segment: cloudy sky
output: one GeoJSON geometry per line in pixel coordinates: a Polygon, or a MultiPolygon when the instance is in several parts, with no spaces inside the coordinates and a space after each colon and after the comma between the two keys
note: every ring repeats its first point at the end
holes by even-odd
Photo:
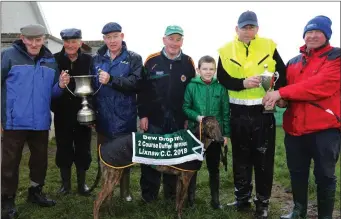
{"type": "Polygon", "coordinates": [[[271,38],[278,44],[278,50],[285,63],[291,58],[298,54],[298,48],[305,43],[302,38],[304,25],[312,18],[318,15],[323,15],[331,17],[333,34],[331,40],[332,45],[340,47],[340,2],[209,2],[95,2],[40,2],[50,29],[53,35],[60,38],[59,34],[62,29],[75,27],[82,30],[84,40],[102,40],[101,29],[107,22],[117,22],[121,24],[127,44],[129,49],[141,54],[144,60],[149,54],[162,50],[162,39],[166,26],[172,24],[180,25],[184,30],[185,37],[183,48],[183,52],[193,57],[196,63],[202,55],[210,55],[217,59],[218,55],[217,49],[227,42],[233,39],[235,35],[235,28],[239,15],[246,10],[251,10],[257,13],[260,27],[259,35],[271,38]]]}

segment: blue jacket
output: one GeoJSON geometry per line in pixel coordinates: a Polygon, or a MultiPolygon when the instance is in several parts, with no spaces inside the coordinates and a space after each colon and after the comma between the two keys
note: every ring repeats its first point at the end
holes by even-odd
{"type": "MultiPolygon", "coordinates": [[[[133,132],[137,131],[137,117],[136,94],[139,89],[139,85],[141,78],[141,73],[143,70],[143,65],[141,56],[136,53],[128,50],[124,41],[120,55],[111,61],[109,56],[106,54],[108,49],[106,45],[102,46],[94,57],[93,59],[92,74],[94,75],[98,74],[98,69],[102,69],[110,74],[110,79],[108,84],[102,86],[98,92],[94,97],[94,107],[96,111],[96,131],[109,138],[115,137],[117,134],[133,132]]],[[[95,77],[94,86],[96,90],[99,88],[100,84],[97,77],[95,77]]]]}
{"type": "Polygon", "coordinates": [[[30,57],[24,45],[20,39],[14,42],[13,46],[1,52],[1,121],[3,129],[8,130],[49,130],[51,123],[51,116],[50,109],[51,97],[60,95],[62,91],[58,84],[59,75],[59,71],[53,55],[46,47],[42,47],[38,56],[34,59],[30,57]]]}

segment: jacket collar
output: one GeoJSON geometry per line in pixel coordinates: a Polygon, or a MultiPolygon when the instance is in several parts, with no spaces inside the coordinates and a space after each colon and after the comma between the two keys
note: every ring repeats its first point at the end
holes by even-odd
{"type": "MultiPolygon", "coordinates": [[[[34,59],[36,61],[41,58],[53,58],[53,55],[49,49],[43,45],[39,53],[34,59]]],[[[13,46],[15,48],[22,53],[28,56],[29,57],[33,57],[28,54],[27,49],[25,45],[21,39],[14,41],[13,46]]]]}
{"type": "MultiPolygon", "coordinates": [[[[107,52],[108,48],[106,44],[105,44],[99,48],[97,52],[97,54],[104,57],[107,52]]],[[[121,52],[119,56],[125,51],[127,51],[127,46],[125,41],[122,41],[122,47],[121,52]]]]}
{"type": "Polygon", "coordinates": [[[300,53],[301,53],[305,56],[319,56],[323,54],[331,49],[331,47],[329,43],[329,42],[328,40],[325,44],[318,48],[310,50],[308,54],[307,50],[307,46],[305,45],[301,46],[300,49],[300,53]]]}

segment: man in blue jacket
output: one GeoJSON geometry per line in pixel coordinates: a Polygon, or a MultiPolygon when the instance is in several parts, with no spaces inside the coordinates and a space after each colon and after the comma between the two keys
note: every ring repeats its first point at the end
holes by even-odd
{"type": "Polygon", "coordinates": [[[21,33],[20,40],[14,41],[13,46],[2,52],[1,57],[1,124],[3,131],[2,153],[1,176],[1,190],[2,218],[14,218],[16,214],[15,203],[15,197],[18,186],[19,168],[22,152],[25,142],[27,142],[31,154],[29,163],[31,186],[28,190],[28,196],[27,201],[45,207],[50,207],[56,205],[55,201],[47,198],[42,192],[43,187],[46,175],[48,160],[47,152],[48,142],[48,136],[51,123],[50,105],[52,97],[58,96],[69,82],[70,78],[66,73],[59,76],[59,71],[53,55],[44,45],[45,35],[45,28],[40,25],[28,25],[20,29],[21,33]]]}
{"type": "MultiPolygon", "coordinates": [[[[102,32],[105,44],[98,51],[93,60],[93,65],[92,74],[99,74],[94,83],[97,88],[101,87],[98,92],[94,97],[94,107],[96,110],[96,130],[98,134],[98,144],[102,144],[108,140],[116,138],[121,134],[135,132],[137,131],[137,118],[136,95],[138,89],[138,85],[141,78],[142,67],[143,65],[141,55],[128,50],[125,42],[121,27],[118,23],[110,22],[103,27],[102,32]]],[[[132,199],[129,193],[129,181],[130,171],[127,167],[123,174],[120,184],[121,197],[130,202],[132,199]]]]}

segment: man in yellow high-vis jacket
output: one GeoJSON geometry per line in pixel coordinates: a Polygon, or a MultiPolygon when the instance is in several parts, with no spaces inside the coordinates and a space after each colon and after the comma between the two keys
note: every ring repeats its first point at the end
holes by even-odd
{"type": "Polygon", "coordinates": [[[254,199],[256,206],[256,218],[264,219],[268,217],[268,206],[272,188],[275,145],[275,120],[274,115],[270,113],[266,114],[263,113],[264,108],[262,104],[262,99],[265,95],[265,90],[260,85],[260,79],[259,75],[264,72],[264,65],[268,64],[268,71],[273,72],[278,71],[280,79],[276,84],[275,90],[284,83],[285,77],[285,65],[282,60],[276,49],[276,44],[270,39],[262,38],[257,35],[258,29],[258,22],[256,14],[251,11],[246,11],[240,15],[236,29],[237,34],[236,38],[219,49],[219,56],[217,74],[219,82],[227,88],[230,96],[231,128],[231,137],[233,161],[233,171],[236,201],[227,205],[241,210],[251,207],[252,181],[253,166],[255,173],[256,195],[254,199]]]}

